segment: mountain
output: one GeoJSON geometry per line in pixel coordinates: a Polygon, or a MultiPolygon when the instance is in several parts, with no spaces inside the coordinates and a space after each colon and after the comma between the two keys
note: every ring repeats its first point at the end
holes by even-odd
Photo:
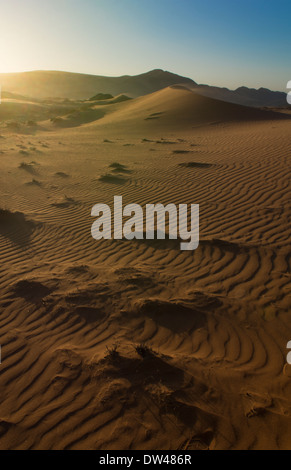
{"type": "Polygon", "coordinates": [[[196,85],[193,89],[198,93],[205,96],[227,102],[254,107],[288,107],[288,104],[286,100],[286,93],[273,91],[265,88],[256,89],[252,89],[245,87],[240,87],[235,90],[230,90],[227,88],[222,88],[205,85],[196,85]]]}
{"type": "Polygon", "coordinates": [[[286,93],[273,91],[264,88],[256,89],[241,87],[234,90],[201,84],[199,85],[191,79],[159,69],[134,76],[127,75],[118,77],[111,77],[54,71],[38,71],[8,74],[0,74],[0,83],[3,92],[27,96],[34,99],[57,98],[76,100],[89,99],[97,94],[109,94],[113,96],[124,94],[133,98],[151,93],[173,85],[183,85],[204,96],[231,103],[254,107],[288,107],[286,100],[286,93]]]}
{"type": "Polygon", "coordinates": [[[171,85],[182,84],[192,87],[197,84],[192,80],[166,71],[157,69],[146,73],[134,76],[109,77],[89,75],[65,72],[51,71],[38,71],[8,74],[0,74],[0,83],[3,91],[15,93],[39,99],[50,98],[87,99],[100,93],[110,94],[114,96],[124,94],[133,97],[140,96],[157,91],[171,85]]]}

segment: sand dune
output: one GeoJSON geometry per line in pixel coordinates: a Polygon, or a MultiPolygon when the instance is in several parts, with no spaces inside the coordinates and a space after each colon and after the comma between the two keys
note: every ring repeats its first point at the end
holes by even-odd
{"type": "Polygon", "coordinates": [[[0,449],[290,449],[291,414],[291,367],[286,364],[286,343],[291,339],[290,317],[291,299],[290,120],[274,113],[250,109],[205,98],[182,88],[167,88],[151,95],[109,106],[92,105],[92,112],[105,112],[102,117],[89,122],[80,115],[75,127],[54,125],[49,119],[27,133],[1,126],[0,233],[1,272],[0,327],[2,349],[0,411],[0,449]],[[96,241],[90,235],[92,205],[100,202],[112,205],[114,195],[122,195],[125,203],[200,203],[200,246],[195,252],[182,252],[172,240],[96,241]]]}
{"type": "Polygon", "coordinates": [[[146,121],[150,129],[165,127],[168,129],[181,127],[202,126],[206,124],[215,124],[233,122],[244,122],[279,119],[288,119],[288,115],[270,110],[262,110],[225,102],[202,96],[180,85],[176,85],[130,101],[119,106],[110,108],[108,117],[104,121],[119,126],[124,124],[125,121],[131,121],[133,126],[137,126],[147,129],[143,121],[146,121]]]}
{"type": "Polygon", "coordinates": [[[203,96],[181,85],[175,85],[139,98],[131,99],[125,95],[118,95],[108,99],[95,99],[74,101],[70,100],[39,100],[31,101],[27,98],[17,99],[8,98],[4,99],[0,110],[0,116],[3,120],[2,124],[12,127],[20,127],[29,123],[30,128],[37,125],[47,129],[53,127],[78,127],[89,123],[115,126],[119,128],[138,127],[140,131],[158,129],[173,130],[198,127],[209,125],[226,124],[232,122],[241,122],[290,119],[290,115],[280,110],[262,110],[224,102],[203,96]]]}

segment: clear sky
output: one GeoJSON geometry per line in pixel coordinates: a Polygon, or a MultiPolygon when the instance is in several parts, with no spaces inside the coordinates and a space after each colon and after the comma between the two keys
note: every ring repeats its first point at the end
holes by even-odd
{"type": "Polygon", "coordinates": [[[233,88],[243,85],[257,88],[262,86],[273,89],[284,90],[291,77],[291,0],[0,0],[0,72],[12,72],[32,70],[60,70],[112,76],[139,74],[155,68],[162,68],[191,78],[198,82],[233,88]]]}

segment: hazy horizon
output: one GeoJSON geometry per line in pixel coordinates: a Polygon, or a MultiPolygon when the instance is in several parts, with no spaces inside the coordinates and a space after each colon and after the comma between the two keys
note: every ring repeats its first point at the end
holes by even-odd
{"type": "Polygon", "coordinates": [[[266,2],[259,0],[254,4],[249,0],[237,2],[234,9],[231,0],[224,0],[218,3],[213,0],[186,0],[182,1],[170,0],[149,1],[145,4],[127,0],[119,3],[115,0],[85,1],[52,0],[49,4],[40,4],[35,0],[12,0],[8,3],[0,0],[3,22],[0,35],[0,73],[13,73],[38,70],[63,71],[93,75],[110,76],[137,75],[155,69],[163,69],[192,79],[198,83],[234,89],[243,86],[285,91],[287,82],[291,79],[291,67],[287,59],[291,44],[288,20],[289,3],[285,0],[266,2]]]}
{"type": "Polygon", "coordinates": [[[0,72],[0,76],[3,75],[10,75],[26,73],[41,72],[51,72],[60,73],[75,74],[100,77],[115,78],[119,78],[123,77],[128,76],[132,77],[146,74],[151,72],[155,70],[162,70],[166,72],[178,75],[182,77],[191,79],[199,85],[203,85],[216,87],[223,88],[227,88],[232,91],[234,91],[241,87],[246,87],[250,89],[255,89],[257,90],[261,88],[268,89],[274,92],[283,92],[287,93],[287,89],[272,89],[264,86],[252,87],[248,87],[243,83],[235,88],[227,87],[223,85],[211,84],[207,82],[200,83],[192,77],[183,75],[179,73],[171,71],[172,70],[154,69],[149,70],[133,75],[127,74],[113,75],[109,75],[95,74],[83,72],[73,72],[68,70],[38,69],[32,70],[26,70],[15,72],[0,72]]]}

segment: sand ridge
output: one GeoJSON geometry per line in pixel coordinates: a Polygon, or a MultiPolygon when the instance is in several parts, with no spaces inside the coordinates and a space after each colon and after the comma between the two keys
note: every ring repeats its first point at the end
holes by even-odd
{"type": "Polygon", "coordinates": [[[290,338],[290,289],[291,285],[290,226],[290,120],[275,113],[226,104],[199,96],[182,88],[167,88],[154,94],[110,106],[103,117],[88,122],[81,120],[75,127],[57,126],[45,117],[37,128],[1,128],[0,243],[1,262],[0,337],[2,360],[0,371],[0,449],[12,449],[290,449],[291,373],[286,361],[286,345],[290,338]],[[113,195],[122,195],[125,203],[200,203],[200,246],[193,252],[181,252],[173,240],[95,241],[90,235],[92,205],[100,202],[112,205],[113,195]]]}

